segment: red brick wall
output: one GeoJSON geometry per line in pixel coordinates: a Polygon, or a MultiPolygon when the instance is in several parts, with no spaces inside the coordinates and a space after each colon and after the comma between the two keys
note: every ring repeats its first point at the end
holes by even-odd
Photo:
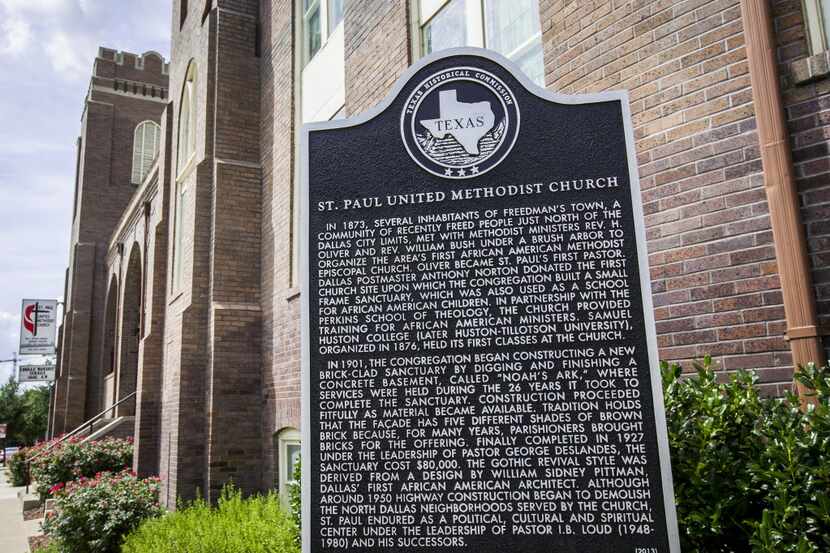
{"type": "Polygon", "coordinates": [[[136,67],[136,55],[123,53],[123,62],[116,61],[116,51],[102,48],[95,64],[88,97],[84,107],[79,153],[76,197],[66,291],[66,310],[64,333],[67,337],[62,346],[60,371],[61,379],[56,388],[56,396],[53,433],[67,432],[101,410],[104,364],[109,362],[102,348],[103,325],[107,285],[106,272],[106,256],[110,235],[136,188],[131,182],[132,152],[135,126],[146,120],[159,121],[164,105],[157,96],[145,94],[147,88],[156,90],[160,96],[167,86],[166,70],[161,59],[154,55],[145,55],[143,68],[136,67]],[[112,85],[115,77],[127,78],[141,86],[134,92],[116,91],[112,85]]]}
{"type": "Polygon", "coordinates": [[[295,138],[298,128],[295,119],[299,105],[295,98],[294,2],[287,0],[260,3],[261,45],[260,69],[262,82],[260,131],[262,175],[262,199],[261,286],[263,315],[262,332],[262,398],[263,402],[261,444],[263,448],[261,484],[265,490],[273,485],[275,472],[274,434],[285,428],[300,428],[299,296],[295,274],[297,261],[293,256],[296,238],[294,231],[299,212],[295,200],[295,138]]]}
{"type": "MultiPolygon", "coordinates": [[[[806,231],[816,293],[818,313],[822,329],[826,334],[830,326],[830,150],[827,145],[830,134],[830,74],[826,71],[809,82],[797,82],[798,64],[810,63],[809,54],[801,3],[793,0],[776,0],[771,4],[779,49],[778,53],[783,85],[784,99],[791,137],[796,179],[802,202],[802,216],[806,231]]],[[[825,349],[830,351],[830,344],[825,336],[825,349]]]]}
{"type": "MultiPolygon", "coordinates": [[[[258,2],[251,0],[218,1],[203,19],[201,10],[191,8],[180,30],[174,28],[171,75],[175,130],[179,128],[179,99],[191,59],[197,66],[196,153],[190,169],[180,167],[175,159],[170,164],[172,187],[186,192],[171,203],[168,220],[175,223],[177,209],[184,215],[180,238],[172,231],[169,241],[172,254],[168,272],[172,275],[176,257],[181,256],[182,276],[180,286],[170,286],[165,329],[165,378],[162,407],[162,472],[165,502],[172,506],[178,497],[192,497],[198,489],[206,499],[214,500],[223,486],[230,480],[245,491],[257,490],[260,482],[261,434],[261,365],[260,239],[261,175],[259,141],[260,100],[259,63],[256,52],[258,2]]],[[[177,152],[177,130],[171,151],[177,152]]],[[[179,13],[179,4],[174,3],[174,14],[179,13]]]]}
{"type": "Polygon", "coordinates": [[[344,17],[346,85],[346,110],[349,115],[355,115],[377,104],[384,98],[400,75],[405,71],[411,61],[410,48],[409,13],[408,2],[383,0],[350,0],[346,5],[344,17]]]}
{"type": "Polygon", "coordinates": [[[784,338],[785,322],[761,168],[740,11],[739,0],[703,0],[600,3],[547,0],[541,2],[547,85],[562,92],[584,92],[626,88],[630,93],[646,223],[661,358],[685,362],[711,353],[724,369],[755,368],[771,392],[790,385],[791,357],[784,338]]]}

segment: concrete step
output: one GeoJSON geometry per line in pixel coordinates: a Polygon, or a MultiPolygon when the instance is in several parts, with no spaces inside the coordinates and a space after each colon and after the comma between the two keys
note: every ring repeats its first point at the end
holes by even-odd
{"type": "Polygon", "coordinates": [[[21,512],[36,508],[41,504],[40,498],[38,494],[33,492],[35,488],[35,483],[32,483],[29,488],[31,493],[26,493],[24,487],[17,492],[17,497],[21,507],[21,512]]]}
{"type": "Polygon", "coordinates": [[[85,426],[83,429],[78,432],[77,436],[82,437],[88,436],[107,426],[117,419],[111,418],[102,418],[91,425],[91,430],[89,426],[85,426]]]}
{"type": "Polygon", "coordinates": [[[135,416],[124,416],[113,419],[106,419],[108,423],[100,427],[84,438],[83,442],[100,439],[105,437],[126,438],[132,438],[134,434],[135,416]]]}

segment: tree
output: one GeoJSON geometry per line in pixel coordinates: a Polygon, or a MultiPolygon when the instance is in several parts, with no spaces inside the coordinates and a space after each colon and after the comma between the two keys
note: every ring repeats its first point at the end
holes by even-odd
{"type": "Polygon", "coordinates": [[[43,386],[23,390],[13,376],[0,389],[0,423],[8,424],[7,433],[7,445],[30,445],[45,435],[47,425],[49,402],[49,387],[43,386]]]}
{"type": "Polygon", "coordinates": [[[46,386],[39,386],[37,387],[28,389],[23,393],[21,401],[23,412],[23,425],[19,437],[25,444],[33,444],[38,440],[44,438],[47,428],[50,394],[50,389],[46,386]]]}

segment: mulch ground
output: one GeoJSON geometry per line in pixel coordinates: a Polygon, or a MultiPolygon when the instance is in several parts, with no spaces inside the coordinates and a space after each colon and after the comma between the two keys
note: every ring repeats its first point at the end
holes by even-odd
{"type": "Polygon", "coordinates": [[[43,518],[44,516],[44,509],[42,505],[38,507],[34,508],[23,512],[23,517],[24,521],[28,521],[43,518]]]}
{"type": "Polygon", "coordinates": [[[50,539],[48,536],[42,535],[34,536],[28,538],[30,550],[32,552],[45,548],[49,545],[50,539]]]}

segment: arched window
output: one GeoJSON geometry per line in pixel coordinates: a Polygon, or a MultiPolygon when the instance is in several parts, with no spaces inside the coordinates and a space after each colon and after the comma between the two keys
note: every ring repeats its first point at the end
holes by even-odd
{"type": "Polygon", "coordinates": [[[179,171],[183,170],[187,165],[191,158],[195,155],[196,137],[196,88],[197,76],[196,65],[192,62],[188,69],[182,92],[179,116],[178,158],[178,165],[179,171]]]}
{"type": "Polygon", "coordinates": [[[160,137],[160,126],[156,123],[152,121],[144,121],[137,126],[134,133],[133,153],[132,164],[132,176],[131,180],[133,184],[141,184],[149,172],[158,154],[160,137]]]}

